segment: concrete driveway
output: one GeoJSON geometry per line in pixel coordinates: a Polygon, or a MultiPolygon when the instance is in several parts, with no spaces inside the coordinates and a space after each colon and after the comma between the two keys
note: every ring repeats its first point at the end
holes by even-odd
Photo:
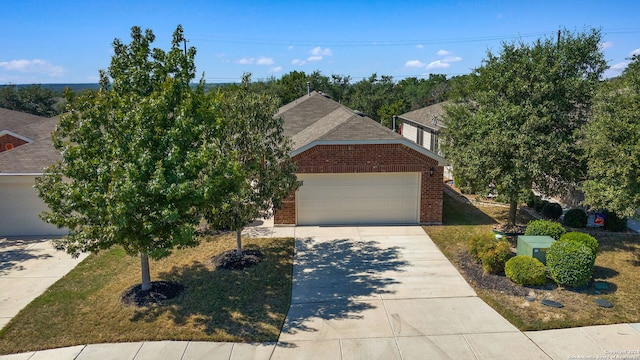
{"type": "Polygon", "coordinates": [[[0,328],[4,327],[20,310],[41,294],[50,286],[76,266],[86,255],[76,259],[61,251],[56,251],[53,247],[50,240],[39,238],[27,238],[15,239],[0,238],[0,328]]]}
{"type": "Polygon", "coordinates": [[[271,358],[276,359],[306,358],[347,359],[550,359],[547,355],[528,338],[477,297],[473,290],[419,226],[396,227],[295,227],[296,247],[291,307],[278,343],[271,358]]]}

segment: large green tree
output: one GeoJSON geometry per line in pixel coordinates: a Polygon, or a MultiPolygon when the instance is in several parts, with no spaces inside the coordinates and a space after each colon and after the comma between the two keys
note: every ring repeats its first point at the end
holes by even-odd
{"type": "Polygon", "coordinates": [[[601,88],[595,100],[592,118],[586,130],[586,138],[583,144],[588,157],[588,180],[584,182],[585,203],[595,208],[612,210],[622,217],[633,217],[640,206],[640,55],[635,55],[620,77],[606,82],[601,88]]]}
{"type": "Polygon", "coordinates": [[[207,209],[205,216],[211,226],[218,228],[227,228],[236,232],[237,245],[236,254],[242,256],[241,232],[244,227],[255,219],[271,217],[273,208],[278,208],[282,202],[298,185],[295,173],[295,167],[290,157],[291,147],[290,139],[285,136],[281,118],[273,117],[278,109],[278,100],[271,96],[251,92],[249,88],[250,78],[249,74],[245,74],[241,85],[227,89],[223,92],[215,95],[221,103],[222,119],[225,129],[222,135],[224,148],[231,154],[240,167],[242,181],[238,191],[227,194],[220,206],[212,206],[207,209]]]}
{"type": "Polygon", "coordinates": [[[235,162],[220,146],[219,106],[206,98],[203,81],[195,90],[189,86],[195,75],[194,58],[196,51],[192,46],[184,53],[182,46],[184,39],[182,26],[174,32],[170,51],[150,47],[156,37],[150,29],[144,32],[138,27],[132,27],[130,45],[116,39],[113,43],[114,53],[108,71],[100,71],[100,91],[79,96],[62,119],[53,135],[54,145],[62,154],[63,160],[47,169],[36,185],[40,195],[51,209],[42,215],[46,221],[69,229],[69,235],[55,242],[56,246],[70,253],[94,252],[120,244],[129,255],[141,256],[142,290],[150,290],[149,258],[158,259],[167,256],[175,248],[195,246],[194,230],[200,219],[200,208],[213,204],[224,194],[233,190],[237,167],[235,162]]]}
{"type": "Polygon", "coordinates": [[[552,38],[540,39],[529,45],[522,42],[504,43],[499,54],[488,53],[483,65],[475,70],[466,81],[470,91],[463,92],[464,98],[458,98],[455,104],[447,108],[446,128],[443,132],[442,148],[447,159],[453,166],[455,176],[479,192],[487,192],[494,186],[499,193],[507,198],[510,204],[509,223],[515,224],[518,203],[533,187],[548,195],[558,193],[584,177],[585,167],[579,148],[580,130],[585,125],[590,114],[592,99],[606,65],[600,46],[601,34],[597,29],[582,33],[572,33],[565,30],[557,43],[552,38]]]}
{"type": "Polygon", "coordinates": [[[46,117],[54,116],[60,113],[56,105],[59,99],[58,94],[52,90],[38,85],[21,86],[11,85],[0,87],[0,107],[13,110],[29,113],[35,115],[46,117]]]}

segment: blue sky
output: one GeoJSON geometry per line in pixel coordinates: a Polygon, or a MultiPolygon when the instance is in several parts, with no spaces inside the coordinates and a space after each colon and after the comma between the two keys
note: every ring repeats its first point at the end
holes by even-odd
{"type": "Polygon", "coordinates": [[[610,67],[607,77],[618,75],[632,53],[640,53],[640,4],[637,0],[605,1],[464,1],[277,1],[120,1],[71,1],[1,0],[0,21],[4,28],[0,36],[0,84],[63,83],[97,83],[98,70],[108,67],[112,54],[111,45],[114,37],[129,43],[130,28],[134,25],[152,29],[156,35],[154,46],[166,49],[170,46],[170,37],[177,24],[182,24],[190,46],[197,47],[196,66],[208,83],[239,81],[243,73],[250,72],[255,80],[277,77],[294,70],[349,75],[355,82],[374,73],[393,76],[397,81],[409,76],[425,76],[431,73],[454,75],[466,74],[480,65],[488,50],[499,51],[501,41],[521,40],[531,42],[540,37],[554,37],[560,27],[579,32],[593,27],[602,29],[603,37],[602,47],[610,67]]]}

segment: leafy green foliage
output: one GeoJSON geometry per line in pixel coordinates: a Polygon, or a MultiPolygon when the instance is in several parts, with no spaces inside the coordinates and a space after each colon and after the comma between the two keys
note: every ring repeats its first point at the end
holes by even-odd
{"type": "Polygon", "coordinates": [[[583,209],[576,208],[568,210],[563,219],[564,224],[570,227],[575,228],[582,228],[586,227],[588,217],[586,213],[583,209]]]}
{"type": "Polygon", "coordinates": [[[561,236],[559,241],[568,241],[586,245],[592,252],[595,257],[598,251],[599,244],[597,240],[589,234],[578,232],[568,232],[561,236]]]}
{"type": "Polygon", "coordinates": [[[467,240],[467,244],[468,250],[473,259],[478,263],[482,262],[481,261],[482,254],[492,247],[496,241],[496,236],[492,233],[480,233],[474,235],[467,240]]]}
{"type": "Polygon", "coordinates": [[[616,213],[618,217],[633,217],[640,206],[640,62],[640,55],[634,55],[631,62],[616,81],[605,82],[598,91],[595,101],[592,118],[586,129],[586,141],[583,142],[585,151],[589,158],[588,169],[588,179],[583,185],[585,196],[584,203],[594,208],[608,209],[616,213]]]}
{"type": "Polygon", "coordinates": [[[8,85],[0,87],[0,107],[12,110],[24,112],[35,115],[46,117],[51,117],[61,113],[56,106],[58,96],[53,90],[37,85],[24,86],[8,85]]]}
{"type": "Polygon", "coordinates": [[[580,287],[586,285],[590,280],[594,270],[594,265],[596,256],[589,247],[581,243],[570,241],[555,241],[547,251],[546,260],[550,275],[553,280],[560,285],[571,287],[580,287]]]}
{"type": "Polygon", "coordinates": [[[547,218],[554,220],[555,220],[559,219],[563,212],[561,205],[557,203],[553,202],[547,202],[543,205],[542,210],[542,215],[547,218]]]}
{"type": "Polygon", "coordinates": [[[80,95],[63,116],[53,136],[54,147],[62,152],[63,160],[47,169],[36,185],[40,195],[52,210],[43,214],[43,219],[60,227],[69,227],[69,235],[56,241],[56,246],[72,254],[89,251],[94,252],[120,244],[129,255],[141,254],[143,290],[150,288],[148,257],[159,259],[169,255],[173,249],[194,246],[198,243],[193,231],[200,220],[199,207],[218,203],[222,196],[234,191],[238,176],[238,165],[219,141],[223,125],[217,121],[220,115],[218,107],[206,99],[203,81],[195,90],[189,86],[195,75],[195,47],[182,52],[183,30],[179,25],[174,34],[169,52],[150,47],[156,36],[149,29],[144,34],[138,26],[131,29],[132,42],[127,45],[116,39],[113,43],[114,54],[108,70],[100,72],[101,91],[80,95]]]}
{"type": "Polygon", "coordinates": [[[546,194],[558,192],[566,185],[583,178],[585,162],[578,144],[581,136],[580,130],[589,117],[593,94],[606,67],[606,62],[599,46],[601,36],[599,31],[593,30],[587,33],[574,34],[564,30],[560,43],[550,38],[539,40],[530,45],[519,42],[503,44],[499,54],[488,53],[483,65],[463,80],[469,91],[462,91],[453,105],[445,107],[447,126],[442,133],[441,147],[447,159],[453,167],[456,177],[461,177],[475,188],[488,192],[493,186],[510,200],[510,223],[514,224],[518,202],[524,200],[523,195],[534,186],[546,194]]]}
{"type": "Polygon", "coordinates": [[[507,277],[517,284],[525,286],[534,285],[544,285],[546,282],[546,268],[538,259],[525,255],[519,255],[510,259],[506,262],[504,270],[507,277]]]}
{"type": "Polygon", "coordinates": [[[498,274],[503,272],[505,268],[505,264],[511,256],[511,250],[509,242],[505,240],[498,241],[494,241],[491,247],[480,253],[480,257],[483,268],[485,272],[492,274],[498,274]]]}
{"type": "Polygon", "coordinates": [[[627,227],[627,218],[618,216],[616,212],[612,211],[605,211],[605,221],[604,228],[611,231],[618,232],[625,231],[627,227]]]}
{"type": "Polygon", "coordinates": [[[241,255],[241,243],[240,234],[243,227],[255,219],[272,216],[271,210],[280,207],[282,200],[298,187],[294,164],[290,159],[291,145],[290,140],[285,136],[281,119],[273,116],[278,110],[277,101],[274,97],[250,92],[248,86],[251,78],[246,74],[241,85],[213,95],[217,99],[213,103],[220,102],[221,120],[225,125],[222,135],[222,145],[239,165],[239,170],[242,180],[237,191],[225,195],[221,204],[214,203],[203,212],[209,224],[217,228],[227,228],[237,232],[238,251],[241,255]]]}
{"type": "Polygon", "coordinates": [[[562,225],[554,221],[546,220],[535,220],[530,222],[529,223],[525,231],[525,235],[538,236],[549,236],[557,240],[563,235],[564,235],[566,231],[562,225]]]}

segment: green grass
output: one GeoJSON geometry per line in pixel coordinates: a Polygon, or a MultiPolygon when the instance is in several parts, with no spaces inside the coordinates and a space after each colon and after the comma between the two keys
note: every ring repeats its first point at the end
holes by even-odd
{"type": "Polygon", "coordinates": [[[244,248],[258,249],[265,254],[265,260],[256,266],[240,271],[215,270],[209,259],[223,251],[234,248],[235,240],[234,236],[205,237],[197,248],[179,250],[166,259],[151,262],[152,280],[165,280],[178,282],[186,286],[181,297],[156,306],[138,307],[123,305],[119,298],[124,290],[140,282],[139,258],[127,256],[122,249],[114,248],[89,257],[20,312],[0,333],[0,354],[5,354],[92,343],[168,340],[185,340],[249,342],[276,341],[288,310],[291,293],[293,246],[293,239],[243,239],[244,248]]]}
{"type": "MultiPolygon", "coordinates": [[[[566,306],[561,309],[552,308],[541,305],[539,301],[529,302],[519,296],[515,296],[499,291],[481,288],[473,281],[467,280],[481,298],[520,330],[538,330],[607,324],[640,322],[640,241],[639,234],[622,233],[596,232],[591,235],[598,239],[600,245],[593,278],[609,284],[610,290],[597,294],[593,286],[578,290],[552,286],[548,288],[534,287],[527,289],[535,294],[538,300],[549,299],[559,301],[566,306]],[[600,308],[594,302],[597,297],[611,301],[615,306],[611,309],[600,308]]],[[[445,195],[442,226],[428,226],[424,228],[439,248],[458,269],[463,276],[467,277],[461,265],[461,256],[467,252],[467,239],[477,232],[490,232],[493,225],[506,221],[508,209],[503,207],[481,206],[460,203],[445,195]]],[[[532,219],[523,213],[519,213],[518,223],[525,224],[532,219]]]]}

